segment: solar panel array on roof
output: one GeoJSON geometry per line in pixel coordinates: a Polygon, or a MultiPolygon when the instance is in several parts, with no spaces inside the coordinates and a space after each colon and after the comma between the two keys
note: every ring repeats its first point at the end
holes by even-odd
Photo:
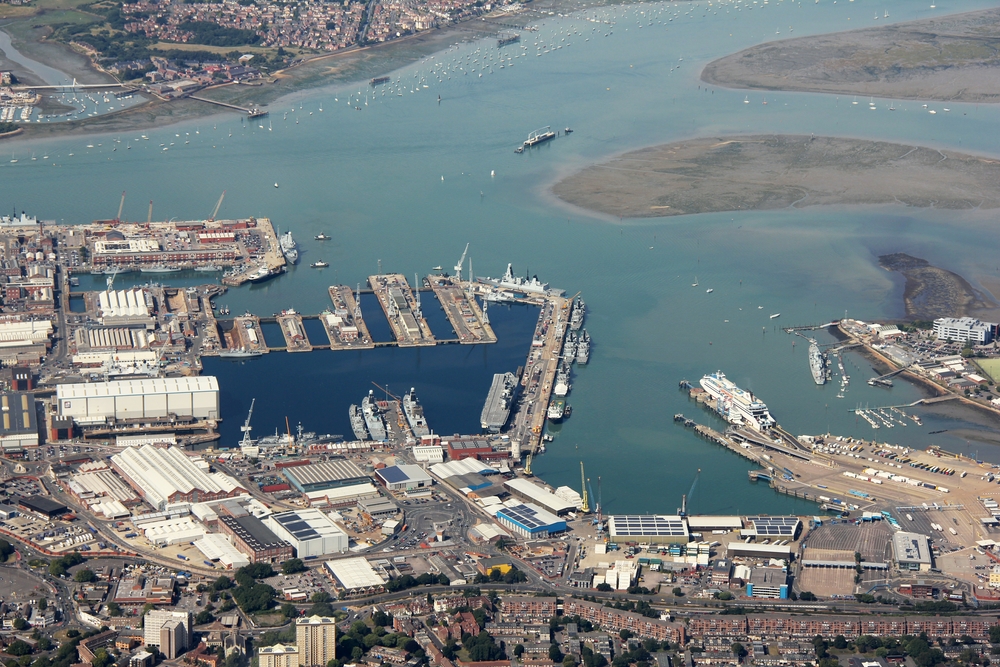
{"type": "Polygon", "coordinates": [[[622,536],[683,536],[687,534],[683,520],[679,517],[670,517],[655,515],[615,515],[610,518],[613,525],[612,529],[615,535],[622,536]]]}
{"type": "Polygon", "coordinates": [[[275,515],[274,519],[279,523],[293,536],[299,540],[305,540],[320,537],[320,535],[309,523],[305,521],[295,512],[290,512],[279,515],[275,515]]]}
{"type": "Polygon", "coordinates": [[[525,504],[509,507],[505,507],[502,511],[504,514],[517,521],[529,529],[533,529],[538,528],[549,523],[549,521],[543,521],[539,512],[535,509],[525,504]]]}
{"type": "Polygon", "coordinates": [[[752,525],[758,536],[770,536],[793,537],[801,521],[797,517],[787,516],[753,516],[746,519],[752,525]]]}

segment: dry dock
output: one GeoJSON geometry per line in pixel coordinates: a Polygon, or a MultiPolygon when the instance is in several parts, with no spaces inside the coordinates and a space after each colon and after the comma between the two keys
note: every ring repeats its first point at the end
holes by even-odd
{"type": "Polygon", "coordinates": [[[497,339],[484,313],[479,307],[474,298],[470,299],[465,289],[467,283],[460,283],[455,278],[438,275],[431,275],[426,279],[444,310],[449,321],[458,338],[459,342],[463,344],[496,343],[497,339]]]}
{"type": "MultiPolygon", "coordinates": [[[[268,352],[269,350],[265,342],[259,319],[257,316],[250,315],[237,317],[232,320],[232,327],[223,333],[227,350],[241,350],[251,352],[268,352]]],[[[223,321],[218,321],[224,326],[223,321]]]]}
{"type": "Polygon", "coordinates": [[[329,294],[334,308],[333,313],[325,313],[320,315],[320,320],[327,332],[332,350],[351,349],[371,349],[375,347],[354,294],[349,286],[341,285],[329,286],[329,294]]]}
{"type": "Polygon", "coordinates": [[[399,273],[369,276],[368,282],[382,307],[394,336],[399,347],[432,346],[437,343],[421,311],[421,306],[403,275],[399,273]]]}
{"type": "Polygon", "coordinates": [[[302,316],[293,310],[289,309],[276,317],[276,321],[280,326],[288,352],[310,352],[313,348],[306,334],[303,323],[302,316]]]}

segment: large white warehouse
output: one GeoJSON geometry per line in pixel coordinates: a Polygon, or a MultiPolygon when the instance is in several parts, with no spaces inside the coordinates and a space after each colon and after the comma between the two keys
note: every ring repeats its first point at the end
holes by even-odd
{"type": "Polygon", "coordinates": [[[201,469],[178,447],[163,448],[147,445],[140,448],[130,447],[111,457],[111,465],[149,504],[158,509],[164,509],[169,502],[190,502],[195,503],[247,494],[246,490],[235,480],[221,472],[209,473],[201,469]]]}
{"type": "Polygon", "coordinates": [[[171,415],[204,419],[217,419],[219,415],[219,386],[216,378],[212,376],[197,377],[141,378],[105,382],[70,384],[59,384],[56,388],[59,416],[71,418],[78,423],[102,423],[112,418],[119,420],[149,418],[162,418],[171,415]]]}
{"type": "Polygon", "coordinates": [[[305,509],[274,514],[265,518],[263,522],[279,537],[291,543],[296,550],[296,556],[302,558],[348,552],[349,536],[325,514],[317,509],[305,509]]]}

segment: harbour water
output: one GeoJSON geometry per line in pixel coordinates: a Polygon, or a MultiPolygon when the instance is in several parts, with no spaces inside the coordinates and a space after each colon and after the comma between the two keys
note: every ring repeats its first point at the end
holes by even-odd
{"type": "MultiPolygon", "coordinates": [[[[300,239],[301,261],[285,275],[263,284],[234,289],[219,299],[235,313],[318,312],[328,307],[327,285],[362,283],[381,266],[408,276],[454,265],[467,241],[476,274],[498,276],[508,263],[572,293],[581,290],[590,310],[586,326],[594,340],[590,365],[577,371],[569,401],[575,409],[532,468],[544,481],[577,486],[580,459],[595,483],[600,474],[606,510],[618,512],[673,512],[699,467],[702,475],[690,504],[694,512],[811,512],[813,507],[746,482],[746,463],[671,422],[676,411],[718,427],[718,421],[689,402],[676,383],[718,369],[761,396],[781,424],[793,433],[877,434],[848,410],[857,406],[910,403],[922,394],[902,381],[891,389],[871,388],[865,360],[849,353],[852,384],[842,400],[835,381],[819,388],[810,377],[804,340],[783,334],[777,326],[816,323],[845,315],[869,320],[902,316],[902,281],[876,266],[879,253],[903,251],[962,274],[979,288],[998,275],[994,253],[999,234],[990,212],[847,207],[704,215],[635,222],[598,218],[562,205],[546,193],[554,179],[623,150],[700,135],[779,131],[868,137],[1000,154],[999,111],[994,106],[950,104],[950,113],[927,114],[921,103],[879,100],[877,112],[832,96],[790,93],[751,94],[704,87],[697,76],[712,58],[782,35],[800,35],[874,25],[875,2],[816,3],[722,4],[702,1],[591,9],[569,17],[548,17],[537,31],[498,51],[495,39],[464,43],[392,74],[393,83],[372,90],[366,82],[303,93],[271,105],[269,120],[243,123],[235,114],[119,137],[72,137],[6,144],[21,154],[49,155],[48,161],[0,163],[0,210],[15,205],[45,219],[73,222],[112,217],[121,191],[128,190],[125,218],[145,220],[148,199],[155,200],[155,218],[205,218],[222,190],[228,191],[220,217],[267,216],[300,239]],[[531,131],[543,125],[576,130],[518,156],[512,151],[531,131]],[[332,266],[319,272],[307,266],[320,258],[332,266]],[[310,240],[323,231],[332,241],[310,240]]],[[[432,427],[441,432],[474,431],[491,375],[523,364],[535,313],[489,309],[499,345],[350,353],[272,354],[243,364],[206,359],[206,371],[221,377],[224,442],[232,442],[254,396],[256,433],[300,421],[307,430],[350,434],[346,409],[377,382],[395,392],[416,386],[432,427]]],[[[922,410],[924,426],[881,430],[879,439],[921,446],[933,443],[1000,461],[998,448],[975,444],[980,427],[922,410]]],[[[876,4],[896,21],[933,15],[925,5],[901,1],[876,4]]],[[[376,339],[388,336],[380,311],[368,298],[362,306],[376,339]]],[[[961,0],[933,11],[940,14],[984,7],[992,3],[961,0]]],[[[194,285],[207,277],[190,274],[156,279],[194,285]]],[[[146,281],[137,274],[119,277],[116,284],[146,281]]]]}

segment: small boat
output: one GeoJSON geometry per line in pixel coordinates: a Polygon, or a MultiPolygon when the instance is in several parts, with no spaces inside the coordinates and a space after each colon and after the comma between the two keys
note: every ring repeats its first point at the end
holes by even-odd
{"type": "Polygon", "coordinates": [[[439,265],[432,268],[435,271],[440,271],[442,270],[442,266],[439,265]]]}
{"type": "Polygon", "coordinates": [[[573,132],[572,128],[568,127],[567,126],[564,130],[564,134],[569,134],[573,132]]]}
{"type": "Polygon", "coordinates": [[[276,181],[274,184],[275,189],[276,188],[280,187],[279,186],[279,185],[276,181]]]}
{"type": "Polygon", "coordinates": [[[770,314],[770,319],[775,319],[779,317],[780,317],[780,313],[770,314]]]}
{"type": "Polygon", "coordinates": [[[321,260],[315,262],[311,264],[311,268],[324,268],[329,267],[329,263],[321,260]]]}
{"type": "Polygon", "coordinates": [[[320,233],[314,237],[314,240],[329,240],[332,238],[324,233],[320,233]]]}
{"type": "Polygon", "coordinates": [[[692,287],[697,287],[699,283],[697,277],[695,277],[695,279],[693,283],[692,282],[692,287]]]}
{"type": "Polygon", "coordinates": [[[710,293],[714,292],[714,288],[708,288],[706,291],[706,293],[710,293]]]}

